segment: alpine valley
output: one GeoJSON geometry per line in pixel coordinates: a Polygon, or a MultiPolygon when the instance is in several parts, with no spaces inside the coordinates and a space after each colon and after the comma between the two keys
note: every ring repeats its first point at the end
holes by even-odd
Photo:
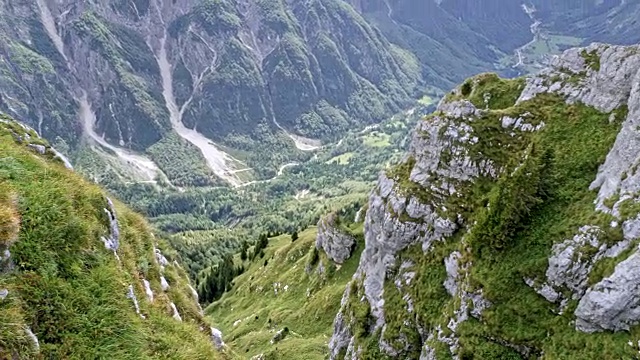
{"type": "Polygon", "coordinates": [[[640,0],[477,0],[0,0],[0,359],[534,359],[635,359],[640,355],[640,47],[640,0]]]}

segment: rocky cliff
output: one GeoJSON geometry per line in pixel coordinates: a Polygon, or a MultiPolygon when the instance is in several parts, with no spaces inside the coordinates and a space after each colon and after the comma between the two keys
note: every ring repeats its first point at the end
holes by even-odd
{"type": "Polygon", "coordinates": [[[372,358],[469,359],[542,357],[551,359],[620,358],[637,356],[640,315],[639,280],[635,273],[639,265],[638,146],[637,124],[640,119],[640,48],[595,44],[585,48],[569,50],[553,60],[550,68],[525,79],[503,80],[492,74],[483,74],[467,80],[442,100],[436,112],[422,121],[415,130],[410,151],[402,163],[380,175],[379,183],[370,198],[365,223],[365,246],[357,272],[345,292],[330,343],[331,358],[348,359],[372,358]]]}
{"type": "Polygon", "coordinates": [[[70,170],[65,159],[32,129],[0,114],[0,273],[0,359],[71,358],[80,359],[108,357],[116,359],[189,358],[225,359],[227,350],[218,331],[208,325],[184,270],[175,260],[175,252],[160,238],[155,236],[143,219],[70,170]]]}

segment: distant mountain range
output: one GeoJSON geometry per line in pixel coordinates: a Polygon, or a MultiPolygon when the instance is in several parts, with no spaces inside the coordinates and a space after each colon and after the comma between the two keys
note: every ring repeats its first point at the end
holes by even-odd
{"type": "Polygon", "coordinates": [[[213,184],[221,180],[236,186],[245,182],[236,172],[252,169],[249,178],[271,178],[282,164],[305,157],[305,152],[352,129],[375,123],[407,106],[411,101],[426,92],[441,94],[463,79],[479,72],[496,71],[508,77],[535,70],[546,54],[591,41],[630,43],[640,40],[637,18],[640,3],[624,1],[557,1],[537,0],[523,3],[504,0],[463,1],[385,0],[252,0],[111,0],[91,3],[74,0],[52,1],[0,0],[0,109],[32,126],[54,142],[76,162],[87,163],[80,167],[98,179],[112,177],[151,181],[164,174],[169,182],[180,185],[185,176],[173,174],[172,163],[190,164],[186,172],[201,174],[185,184],[213,184]],[[93,166],[81,149],[93,148],[110,166],[93,166]]]}

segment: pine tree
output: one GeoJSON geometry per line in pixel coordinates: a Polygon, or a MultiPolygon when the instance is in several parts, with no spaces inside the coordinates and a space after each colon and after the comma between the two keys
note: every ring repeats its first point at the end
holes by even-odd
{"type": "Polygon", "coordinates": [[[247,260],[247,255],[248,245],[246,241],[245,240],[242,244],[241,253],[240,252],[240,257],[243,262],[246,260],[247,260]]]}

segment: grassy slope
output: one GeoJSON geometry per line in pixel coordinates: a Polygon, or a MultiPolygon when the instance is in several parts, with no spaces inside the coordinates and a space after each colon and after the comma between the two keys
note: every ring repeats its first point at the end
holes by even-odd
{"type": "MultiPolygon", "coordinates": [[[[173,252],[154,237],[144,219],[119,203],[115,203],[120,229],[119,263],[99,238],[108,235],[109,223],[104,210],[107,205],[103,191],[49,158],[49,153],[40,156],[25,146],[15,142],[11,132],[24,133],[15,123],[9,125],[0,123],[0,221],[0,245],[9,246],[12,261],[15,265],[14,271],[0,271],[0,288],[5,288],[10,292],[0,305],[0,359],[17,353],[19,358],[117,359],[182,358],[205,359],[222,358],[214,350],[207,336],[196,329],[205,323],[189,291],[185,272],[178,265],[165,266],[164,275],[172,287],[165,294],[160,285],[161,268],[155,260],[153,245],[156,240],[171,262],[173,252]],[[145,320],[135,313],[131,300],[126,297],[128,285],[133,284],[145,320]],[[147,301],[142,282],[143,277],[150,281],[155,297],[153,302],[147,301]],[[40,340],[40,350],[37,354],[26,333],[25,328],[30,328],[40,340]],[[185,322],[180,323],[171,318],[169,305],[175,303],[185,322]]],[[[32,133],[33,142],[44,143],[32,133]]]]}
{"type": "MultiPolygon", "coordinates": [[[[353,257],[339,267],[332,264],[320,250],[320,261],[325,270],[325,275],[317,273],[318,265],[313,266],[309,275],[305,270],[315,248],[316,228],[311,228],[300,233],[298,241],[292,242],[290,235],[284,235],[271,239],[263,259],[256,259],[245,272],[234,281],[236,285],[231,292],[226,294],[217,302],[207,308],[206,313],[223,332],[226,340],[238,353],[245,354],[246,358],[263,353],[267,359],[325,359],[328,350],[327,345],[332,332],[332,323],[340,305],[340,301],[346,285],[354,273],[358,263],[363,244],[359,244],[353,257]],[[286,326],[291,333],[283,340],[275,344],[269,343],[276,332],[286,326]],[[274,283],[278,290],[276,295],[274,289],[274,283]],[[269,263],[264,267],[265,260],[269,263]]],[[[362,231],[355,224],[354,232],[362,231]]]]}

